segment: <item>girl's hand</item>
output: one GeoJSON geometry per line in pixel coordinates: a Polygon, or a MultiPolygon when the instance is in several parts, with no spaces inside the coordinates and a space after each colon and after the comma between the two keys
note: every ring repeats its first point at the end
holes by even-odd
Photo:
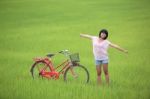
{"type": "Polygon", "coordinates": [[[125,51],[123,52],[128,54],[128,50],[123,50],[125,51]]]}
{"type": "Polygon", "coordinates": [[[80,38],[81,37],[89,39],[92,39],[92,36],[87,34],[80,34],[80,38]]]}
{"type": "Polygon", "coordinates": [[[110,46],[117,49],[117,50],[121,51],[125,53],[128,53],[128,51],[115,44],[111,43],[110,46]]]}

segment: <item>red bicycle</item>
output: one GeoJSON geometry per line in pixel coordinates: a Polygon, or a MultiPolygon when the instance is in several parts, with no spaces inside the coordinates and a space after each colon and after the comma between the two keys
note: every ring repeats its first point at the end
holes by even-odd
{"type": "Polygon", "coordinates": [[[30,70],[31,74],[34,79],[42,77],[41,78],[55,79],[59,79],[59,78],[62,73],[64,81],[69,82],[77,82],[88,83],[89,81],[89,73],[87,69],[82,65],[78,62],[80,62],[79,55],[79,53],[76,53],[72,54],[67,50],[63,50],[59,52],[54,54],[48,54],[47,57],[41,58],[35,58],[34,61],[35,62],[32,66],[30,70]],[[62,54],[67,57],[67,59],[59,65],[54,68],[53,63],[51,58],[57,54],[59,53],[62,54]],[[61,70],[60,68],[61,66],[61,70]]]}

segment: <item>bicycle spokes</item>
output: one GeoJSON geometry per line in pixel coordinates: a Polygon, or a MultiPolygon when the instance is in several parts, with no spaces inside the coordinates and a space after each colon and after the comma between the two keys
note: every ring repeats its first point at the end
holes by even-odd
{"type": "Polygon", "coordinates": [[[89,79],[89,76],[88,72],[84,67],[80,66],[75,66],[68,68],[65,73],[64,76],[64,80],[68,82],[72,82],[71,83],[73,82],[78,83],[87,83],[89,79]]]}
{"type": "Polygon", "coordinates": [[[42,77],[42,73],[45,72],[46,72],[50,71],[48,66],[47,65],[47,64],[40,62],[41,63],[36,63],[34,67],[33,73],[34,79],[42,77]]]}

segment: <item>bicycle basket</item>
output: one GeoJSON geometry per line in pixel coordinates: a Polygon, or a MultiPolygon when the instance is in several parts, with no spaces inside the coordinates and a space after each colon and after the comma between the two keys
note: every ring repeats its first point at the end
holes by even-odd
{"type": "Polygon", "coordinates": [[[73,62],[80,62],[79,55],[79,53],[76,53],[69,55],[70,56],[70,60],[73,62]]]}

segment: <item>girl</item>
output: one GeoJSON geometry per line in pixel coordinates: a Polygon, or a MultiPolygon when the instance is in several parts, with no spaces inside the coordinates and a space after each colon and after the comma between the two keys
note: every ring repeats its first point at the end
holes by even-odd
{"type": "Polygon", "coordinates": [[[108,54],[107,50],[109,46],[113,48],[115,48],[120,51],[127,53],[127,50],[126,50],[115,44],[114,44],[107,40],[108,35],[108,31],[106,29],[102,29],[99,33],[99,37],[89,35],[85,34],[80,34],[80,37],[86,38],[92,40],[93,48],[93,52],[95,59],[96,68],[97,72],[97,80],[98,84],[101,84],[101,68],[103,65],[103,69],[105,76],[105,78],[108,85],[109,83],[109,78],[108,67],[108,63],[109,57],[108,59],[108,54]]]}

